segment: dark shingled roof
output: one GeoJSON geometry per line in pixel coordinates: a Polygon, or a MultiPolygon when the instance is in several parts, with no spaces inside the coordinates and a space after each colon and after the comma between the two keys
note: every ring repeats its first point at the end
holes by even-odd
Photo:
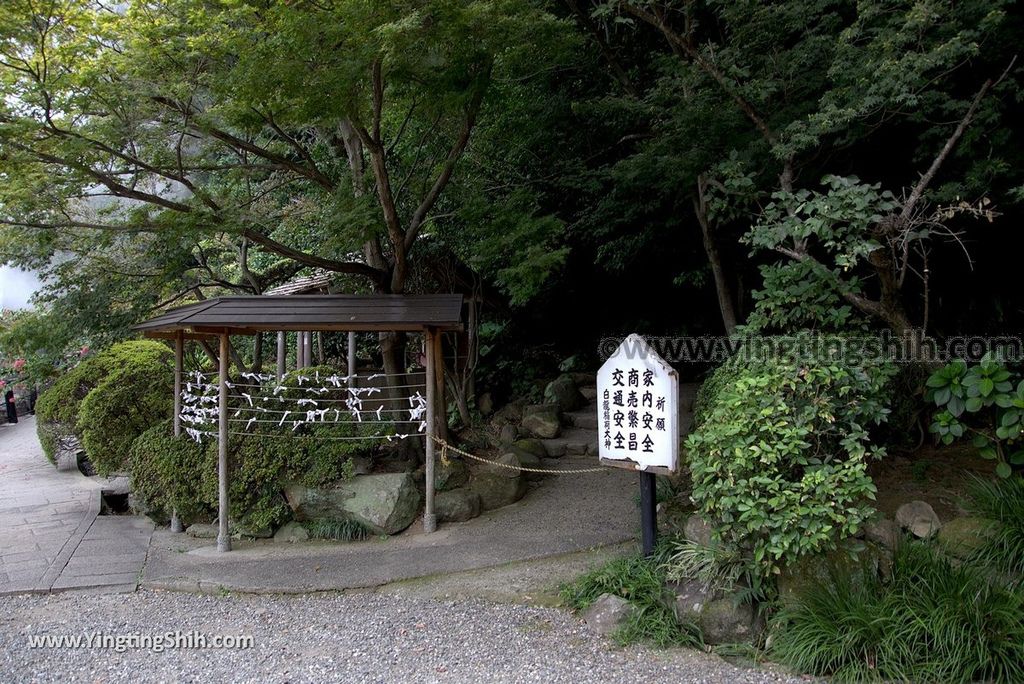
{"type": "Polygon", "coordinates": [[[211,334],[226,330],[233,334],[288,330],[375,331],[420,331],[430,329],[461,330],[462,295],[377,295],[319,294],[310,295],[221,297],[173,309],[134,327],[148,336],[165,337],[180,330],[190,333],[211,334]]]}

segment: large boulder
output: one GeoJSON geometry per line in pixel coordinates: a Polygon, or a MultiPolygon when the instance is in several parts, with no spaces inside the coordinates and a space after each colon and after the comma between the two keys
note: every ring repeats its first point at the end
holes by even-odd
{"type": "Polygon", "coordinates": [[[494,460],[498,464],[511,467],[503,467],[499,465],[489,465],[479,468],[473,475],[469,487],[480,496],[482,506],[484,510],[490,510],[514,503],[519,500],[525,495],[527,488],[527,482],[524,473],[517,469],[522,465],[518,456],[513,452],[509,451],[504,453],[494,460]]]}
{"type": "Polygon", "coordinates": [[[536,437],[546,439],[557,437],[561,431],[560,411],[556,404],[541,404],[526,407],[522,421],[522,427],[536,437]]]}
{"type": "Polygon", "coordinates": [[[849,540],[833,551],[802,557],[782,568],[777,580],[779,602],[785,607],[792,607],[804,588],[814,585],[827,586],[836,580],[862,586],[869,577],[888,576],[891,570],[891,558],[886,550],[873,543],[849,540]]]}
{"type": "Polygon", "coordinates": [[[518,430],[516,426],[512,424],[505,424],[500,428],[499,435],[499,442],[504,445],[512,444],[518,438],[518,430]]]}
{"type": "Polygon", "coordinates": [[[731,597],[724,597],[708,602],[700,612],[698,623],[701,629],[705,643],[711,645],[745,643],[751,643],[757,635],[756,618],[753,608],[749,603],[738,603],[731,597]]]}
{"type": "Polygon", "coordinates": [[[583,614],[583,618],[589,627],[602,636],[611,636],[621,629],[628,621],[634,609],[628,600],[612,594],[602,594],[583,614]]]}
{"type": "Polygon", "coordinates": [[[925,501],[912,501],[900,506],[896,512],[896,522],[901,528],[909,531],[917,537],[922,538],[928,538],[938,532],[941,527],[941,523],[932,506],[925,501]]]}
{"type": "Polygon", "coordinates": [[[948,554],[959,559],[964,559],[968,558],[983,545],[992,533],[994,525],[993,521],[976,517],[962,517],[953,519],[940,528],[937,538],[939,543],[948,554]]]}
{"type": "Polygon", "coordinates": [[[580,393],[572,376],[568,374],[563,374],[547,385],[544,391],[544,398],[546,403],[557,405],[560,411],[565,412],[572,411],[586,404],[586,400],[580,393]]]}
{"type": "Polygon", "coordinates": [[[286,498],[295,515],[296,520],[343,520],[354,519],[363,524],[376,534],[394,534],[403,530],[412,524],[419,511],[421,495],[410,473],[385,473],[357,476],[333,488],[311,488],[296,484],[288,484],[285,488],[286,498]]]}
{"type": "Polygon", "coordinates": [[[471,489],[462,488],[438,493],[435,498],[435,513],[439,522],[463,522],[476,517],[480,514],[482,506],[480,495],[471,489]]]}
{"type": "Polygon", "coordinates": [[[863,529],[865,539],[878,545],[890,552],[894,552],[901,540],[902,534],[898,526],[893,521],[883,517],[879,517],[868,522],[863,529]]]}

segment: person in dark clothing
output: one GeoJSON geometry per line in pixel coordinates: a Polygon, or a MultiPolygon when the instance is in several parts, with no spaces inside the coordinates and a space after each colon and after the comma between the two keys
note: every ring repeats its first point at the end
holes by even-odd
{"type": "Polygon", "coordinates": [[[16,423],[18,422],[14,391],[9,388],[5,394],[5,402],[7,414],[8,423],[16,423]]]}

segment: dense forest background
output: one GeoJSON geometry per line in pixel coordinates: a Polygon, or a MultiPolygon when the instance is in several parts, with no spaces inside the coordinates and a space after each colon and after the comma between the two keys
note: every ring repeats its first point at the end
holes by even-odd
{"type": "MultiPolygon", "coordinates": [[[[82,345],[103,346],[160,308],[227,293],[257,294],[318,268],[337,273],[340,292],[460,291],[480,298],[485,370],[495,384],[517,375],[550,372],[566,357],[593,368],[599,338],[617,334],[723,334],[745,324],[754,331],[860,327],[922,329],[932,335],[1019,333],[1024,316],[1015,282],[1024,184],[1020,6],[1006,1],[681,0],[674,2],[495,0],[460,2],[442,0],[277,2],[182,0],[122,3],[11,0],[0,18],[0,261],[40,271],[46,280],[34,313],[5,314],[3,346],[43,376],[82,345]]],[[[400,364],[403,339],[381,339],[383,363],[400,364]]]]}

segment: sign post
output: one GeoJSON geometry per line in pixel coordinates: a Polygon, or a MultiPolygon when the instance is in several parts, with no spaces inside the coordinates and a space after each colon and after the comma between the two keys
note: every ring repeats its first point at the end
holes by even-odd
{"type": "Polygon", "coordinates": [[[679,445],[678,374],[648,344],[640,335],[632,334],[625,339],[598,371],[597,385],[600,408],[598,416],[599,430],[599,456],[600,464],[640,471],[640,501],[643,550],[646,556],[652,555],[657,538],[656,497],[656,474],[673,474],[677,468],[679,445]]]}

